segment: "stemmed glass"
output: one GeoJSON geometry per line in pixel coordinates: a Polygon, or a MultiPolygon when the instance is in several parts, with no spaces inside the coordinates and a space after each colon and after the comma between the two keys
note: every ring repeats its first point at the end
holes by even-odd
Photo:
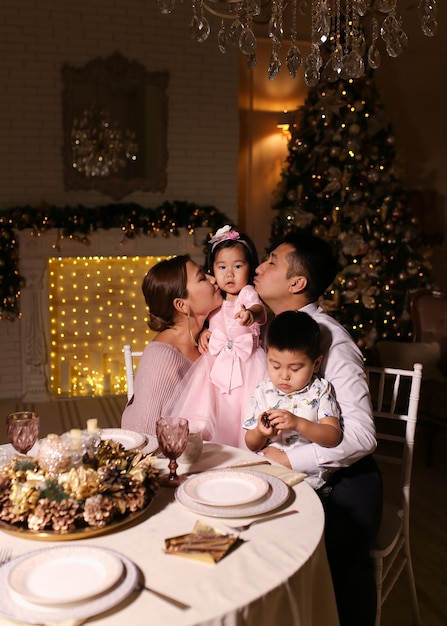
{"type": "Polygon", "coordinates": [[[184,451],[188,442],[189,426],[188,420],[183,418],[159,418],[156,423],[156,433],[160,449],[169,460],[169,475],[165,475],[160,478],[160,484],[163,486],[176,487],[182,483],[187,477],[186,475],[177,475],[177,468],[178,466],[177,459],[184,451]]]}
{"type": "Polygon", "coordinates": [[[6,417],[7,433],[8,439],[16,451],[22,454],[26,454],[33,446],[37,440],[39,433],[40,418],[36,412],[26,412],[15,412],[10,414],[6,417]]]}

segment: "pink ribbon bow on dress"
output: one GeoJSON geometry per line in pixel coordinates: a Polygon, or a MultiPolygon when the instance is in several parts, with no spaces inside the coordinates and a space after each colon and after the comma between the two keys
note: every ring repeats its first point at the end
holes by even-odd
{"type": "Polygon", "coordinates": [[[229,340],[227,336],[219,329],[215,329],[212,333],[209,344],[209,353],[216,358],[210,373],[211,381],[224,393],[228,393],[233,389],[242,386],[243,382],[241,367],[241,360],[246,361],[251,355],[253,348],[253,337],[251,333],[247,333],[236,336],[233,340],[229,340]]]}

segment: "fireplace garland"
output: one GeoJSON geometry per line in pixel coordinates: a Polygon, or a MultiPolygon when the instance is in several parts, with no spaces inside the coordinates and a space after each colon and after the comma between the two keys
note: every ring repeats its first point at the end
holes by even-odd
{"type": "Polygon", "coordinates": [[[20,316],[19,297],[25,282],[19,271],[19,252],[14,230],[32,229],[37,237],[50,229],[59,229],[54,248],[57,249],[63,239],[75,239],[85,244],[89,243],[89,234],[102,229],[121,228],[124,238],[132,238],[142,235],[155,237],[159,235],[165,237],[178,236],[180,229],[186,229],[192,234],[196,229],[205,227],[212,231],[232,221],[213,206],[200,206],[194,203],[183,201],[166,202],[155,208],[143,207],[133,203],[104,205],[97,207],[76,206],[72,207],[56,207],[44,203],[36,207],[22,206],[0,211],[0,319],[12,320],[20,316]]]}

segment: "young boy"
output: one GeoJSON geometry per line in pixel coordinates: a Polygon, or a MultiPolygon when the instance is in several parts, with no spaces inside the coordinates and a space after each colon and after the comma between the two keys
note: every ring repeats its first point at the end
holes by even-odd
{"type": "MultiPolygon", "coordinates": [[[[320,344],[320,331],[318,323],[306,313],[298,311],[285,311],[273,319],[267,333],[267,359],[269,378],[263,381],[254,391],[249,409],[250,415],[243,425],[246,430],[245,441],[250,450],[260,451],[267,445],[275,446],[282,451],[313,442],[326,447],[336,446],[341,438],[339,411],[330,383],[316,376],[322,359],[320,344]]],[[[325,483],[319,472],[308,476],[307,480],[316,490],[325,483]]]]}

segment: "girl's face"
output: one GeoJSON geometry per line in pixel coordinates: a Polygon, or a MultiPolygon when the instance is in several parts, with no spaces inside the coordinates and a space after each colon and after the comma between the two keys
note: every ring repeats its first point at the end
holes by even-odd
{"type": "Polygon", "coordinates": [[[240,292],[242,288],[248,284],[250,273],[250,267],[247,261],[243,245],[239,244],[233,247],[225,247],[217,251],[214,261],[213,270],[217,283],[220,289],[227,294],[227,299],[235,299],[240,292]]]}
{"type": "Polygon", "coordinates": [[[191,312],[194,316],[203,316],[207,317],[210,313],[222,304],[222,297],[214,276],[207,276],[195,261],[189,260],[186,267],[187,273],[187,288],[188,296],[185,300],[188,302],[191,312]]]}
{"type": "Polygon", "coordinates": [[[310,381],[314,373],[318,371],[321,361],[321,356],[314,361],[303,351],[280,351],[272,347],[268,349],[267,356],[269,377],[275,386],[285,394],[292,393],[304,388],[310,381]]]}

